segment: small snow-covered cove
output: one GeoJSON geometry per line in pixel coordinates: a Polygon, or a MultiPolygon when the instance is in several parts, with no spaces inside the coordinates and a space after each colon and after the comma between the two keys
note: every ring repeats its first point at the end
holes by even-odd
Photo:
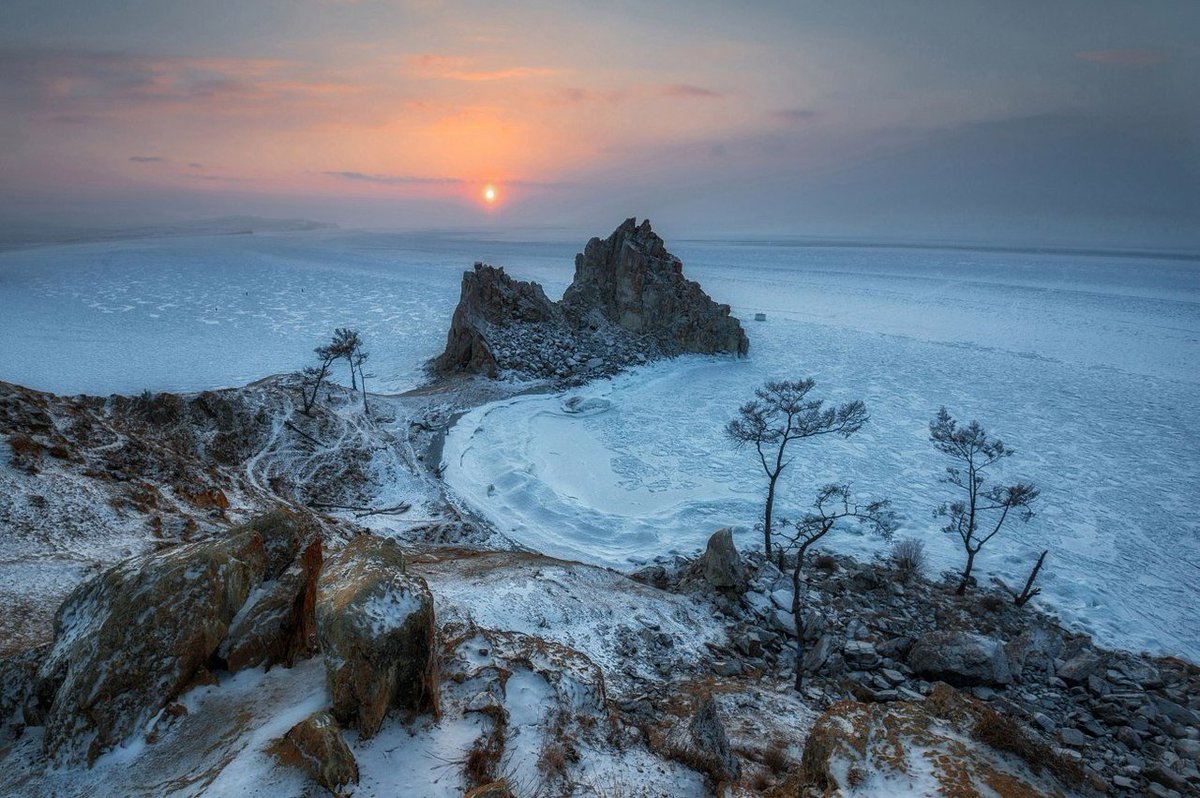
{"type": "MultiPolygon", "coordinates": [[[[544,552],[624,569],[666,553],[695,551],[718,526],[733,525],[740,546],[761,545],[751,528],[760,515],[764,478],[750,451],[734,451],[722,435],[723,425],[765,379],[815,377],[817,395],[835,401],[863,398],[872,418],[854,438],[800,442],[782,484],[776,515],[800,515],[821,483],[850,481],[862,496],[889,497],[905,520],[899,534],[925,540],[936,569],[958,567],[962,553],[931,515],[934,507],[951,497],[938,480],[946,464],[928,443],[928,423],[942,404],[963,421],[976,418],[1018,451],[999,474],[1035,480],[1044,492],[1033,521],[1007,527],[978,558],[981,580],[996,574],[1010,583],[1022,580],[1043,547],[1051,551],[1043,578],[1046,601],[1067,619],[1110,645],[1200,657],[1200,516],[1188,498],[1200,494],[1200,465],[1192,454],[1200,440],[1200,263],[1193,259],[1020,252],[689,244],[672,247],[684,260],[686,273],[743,319],[751,338],[750,358],[688,357],[650,365],[561,395],[523,396],[478,408],[459,421],[444,447],[445,478],[461,502],[522,544],[544,552]]],[[[851,533],[828,541],[833,549],[865,557],[886,549],[878,540],[851,533]]]]}

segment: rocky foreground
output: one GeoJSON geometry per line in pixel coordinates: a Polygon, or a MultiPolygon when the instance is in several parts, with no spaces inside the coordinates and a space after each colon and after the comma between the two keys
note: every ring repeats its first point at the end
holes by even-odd
{"type": "Polygon", "coordinates": [[[9,453],[1,468],[8,591],[33,574],[24,606],[48,609],[6,616],[0,675],[0,755],[12,795],[87,795],[98,779],[118,794],[458,794],[499,781],[490,794],[651,795],[888,795],[907,790],[959,795],[1193,795],[1200,787],[1200,673],[1189,662],[1101,650],[1042,613],[984,589],[959,599],[948,584],[899,573],[890,562],[864,563],[824,555],[806,569],[798,639],[789,578],[752,552],[739,556],[717,542],[711,555],[653,563],[630,576],[524,552],[460,516],[440,493],[430,449],[463,391],[375,399],[370,419],[352,395],[335,387],[312,418],[296,411],[286,378],[220,393],[123,399],[63,398],[0,385],[9,453]],[[805,682],[793,687],[797,657],[805,682]]]}

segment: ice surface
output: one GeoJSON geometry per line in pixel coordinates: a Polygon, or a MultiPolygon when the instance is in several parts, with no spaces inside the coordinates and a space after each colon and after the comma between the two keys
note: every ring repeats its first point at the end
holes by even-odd
{"type": "MultiPolygon", "coordinates": [[[[760,516],[763,476],[747,451],[733,451],[721,436],[722,426],[756,385],[769,378],[816,377],[818,395],[837,401],[863,397],[873,418],[863,432],[848,441],[799,442],[782,484],[777,516],[801,513],[819,483],[849,480],[862,495],[890,496],[905,520],[900,533],[926,540],[934,571],[957,566],[961,555],[930,514],[948,494],[937,478],[946,464],[927,442],[927,423],[942,403],[963,420],[975,417],[1017,449],[1006,474],[1034,479],[1044,488],[1038,516],[1028,525],[1014,523],[982,552],[979,576],[1000,575],[1011,584],[1023,579],[1042,547],[1052,550],[1041,580],[1050,605],[1106,643],[1200,657],[1200,524],[1191,499],[1200,494],[1198,387],[1200,380],[1200,265],[1193,261],[1071,255],[709,246],[682,255],[689,273],[745,320],[765,311],[768,322],[747,324],[753,342],[748,360],[693,357],[654,365],[559,396],[523,396],[480,408],[464,416],[446,441],[445,478],[462,502],[523,544],[546,553],[623,568],[667,551],[694,551],[719,526],[734,525],[739,546],[755,545],[754,523],[760,516]]],[[[831,547],[865,556],[883,550],[879,541],[851,532],[829,541],[831,547]]]]}
{"type": "MultiPolygon", "coordinates": [[[[335,327],[348,326],[360,330],[370,352],[370,390],[388,392],[409,389],[422,381],[422,361],[441,352],[463,272],[479,259],[506,265],[522,276],[546,281],[548,290],[560,292],[572,280],[574,244],[522,243],[459,237],[312,231],[303,233],[151,239],[37,247],[0,252],[0,379],[56,393],[135,394],[147,389],[187,391],[245,384],[271,374],[296,370],[310,361],[314,347],[327,341],[335,327]]],[[[335,369],[334,379],[345,379],[344,369],[335,369]]]]}
{"type": "MultiPolygon", "coordinates": [[[[756,385],[767,378],[814,376],[822,397],[866,400],[873,421],[851,441],[802,442],[782,487],[780,514],[798,514],[822,481],[851,480],[862,494],[890,496],[905,517],[904,534],[925,539],[936,569],[957,565],[960,555],[930,515],[946,495],[936,478],[944,466],[926,440],[926,424],[941,403],[962,420],[976,417],[1018,450],[1009,473],[1041,483],[1040,515],[1028,526],[1014,525],[980,555],[980,571],[1019,581],[1043,546],[1052,549],[1043,578],[1047,599],[1059,611],[1108,643],[1200,656],[1200,514],[1193,501],[1200,491],[1200,261],[1184,258],[669,241],[689,275],[746,321],[765,312],[767,322],[745,322],[753,342],[749,359],[685,358],[644,368],[563,396],[522,397],[473,411],[453,430],[446,445],[446,478],[462,502],[532,549],[619,567],[671,550],[695,551],[717,526],[735,525],[740,545],[751,545],[763,479],[746,452],[731,452],[720,429],[756,385]]],[[[372,350],[373,390],[403,390],[421,381],[421,363],[441,350],[464,268],[487,259],[558,296],[571,278],[578,242],[526,242],[462,236],[313,231],[301,233],[160,239],[39,247],[0,253],[0,378],[60,393],[189,390],[239,384],[299,367],[337,325],[358,327],[372,350]]],[[[877,541],[848,534],[830,544],[863,555],[882,550],[877,541]]]]}

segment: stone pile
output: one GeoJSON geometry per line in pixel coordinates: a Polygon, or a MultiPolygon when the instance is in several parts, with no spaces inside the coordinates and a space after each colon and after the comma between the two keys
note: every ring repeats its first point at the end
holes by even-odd
{"type": "Polygon", "coordinates": [[[825,568],[808,565],[802,588],[800,638],[792,612],[791,578],[753,551],[741,558],[750,575],[744,591],[715,586],[704,577],[700,561],[664,560],[641,569],[633,578],[708,601],[728,618],[729,646],[713,652],[713,672],[727,679],[769,672],[791,679],[798,657],[802,664],[804,696],[821,708],[847,699],[868,703],[926,702],[938,683],[948,683],[1010,720],[1065,761],[1077,763],[1088,781],[1110,785],[1115,794],[1176,798],[1200,793],[1200,669],[1186,661],[1100,649],[1088,637],[1065,630],[1055,619],[1031,606],[1017,608],[1003,592],[982,589],[963,597],[954,596],[953,582],[934,582],[918,576],[906,581],[886,562],[858,563],[848,558],[825,556],[818,560],[825,568]]]}

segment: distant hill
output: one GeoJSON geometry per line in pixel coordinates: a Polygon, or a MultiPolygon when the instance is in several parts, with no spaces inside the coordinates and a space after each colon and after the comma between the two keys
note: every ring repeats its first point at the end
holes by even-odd
{"type": "Polygon", "coordinates": [[[38,226],[26,226],[0,230],[0,248],[7,248],[36,245],[176,237],[241,235],[337,229],[337,224],[304,219],[280,219],[249,216],[226,217],[122,228],[105,228],[38,226]]]}

